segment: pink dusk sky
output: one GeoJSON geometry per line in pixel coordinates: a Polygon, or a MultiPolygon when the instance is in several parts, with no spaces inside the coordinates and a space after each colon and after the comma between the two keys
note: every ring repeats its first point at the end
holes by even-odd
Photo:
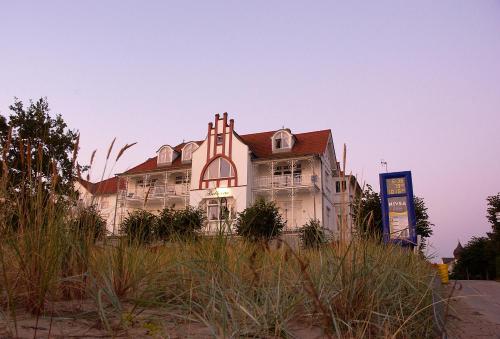
{"type": "Polygon", "coordinates": [[[432,222],[436,224],[430,250],[437,256],[449,256],[459,239],[464,244],[474,235],[483,235],[491,229],[486,219],[486,197],[500,192],[500,1],[425,1],[132,1],[5,1],[0,4],[0,114],[7,115],[15,96],[24,101],[46,96],[54,113],[61,113],[69,126],[81,132],[81,163],[87,163],[93,149],[98,149],[97,164],[93,171],[93,179],[99,179],[108,145],[115,136],[118,148],[126,143],[137,142],[111,171],[120,172],[154,155],[160,145],[205,138],[207,124],[217,112],[228,112],[240,134],[277,129],[285,126],[296,132],[331,128],[338,155],[346,143],[348,151],[348,167],[360,180],[370,184],[377,190],[381,159],[387,160],[389,171],[412,170],[415,193],[426,200],[432,222]]]}

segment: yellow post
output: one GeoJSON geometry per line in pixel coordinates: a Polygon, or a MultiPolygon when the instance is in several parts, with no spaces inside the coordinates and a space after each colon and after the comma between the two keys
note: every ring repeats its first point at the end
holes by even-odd
{"type": "Polygon", "coordinates": [[[449,282],[448,265],[446,264],[437,264],[438,268],[438,272],[442,283],[444,284],[448,284],[449,282]]]}

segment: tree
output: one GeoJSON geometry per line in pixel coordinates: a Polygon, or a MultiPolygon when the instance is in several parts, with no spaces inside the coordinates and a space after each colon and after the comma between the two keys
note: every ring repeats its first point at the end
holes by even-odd
{"type": "Polygon", "coordinates": [[[500,221],[497,220],[496,213],[500,213],[500,192],[495,195],[487,197],[488,208],[487,209],[487,219],[492,226],[492,233],[488,235],[495,241],[498,247],[498,253],[500,256],[500,221]]]}
{"type": "Polygon", "coordinates": [[[495,279],[495,254],[491,240],[485,237],[473,237],[464,247],[456,264],[453,271],[452,277],[456,279],[495,279]]]}
{"type": "MultiPolygon", "coordinates": [[[[363,236],[370,236],[380,237],[382,234],[382,224],[383,226],[382,215],[381,200],[379,195],[370,185],[366,185],[366,188],[361,196],[354,201],[353,208],[353,212],[352,216],[359,233],[363,236]]],[[[423,199],[415,196],[414,200],[416,219],[416,234],[422,236],[421,250],[425,248],[425,239],[431,236],[433,232],[431,228],[435,225],[429,221],[429,216],[427,212],[427,208],[423,199]]]]}
{"type": "Polygon", "coordinates": [[[361,196],[356,198],[353,204],[353,220],[361,236],[376,236],[381,237],[382,233],[382,217],[381,202],[379,194],[372,189],[371,185],[367,184],[366,187],[361,196]]]}
{"type": "Polygon", "coordinates": [[[74,192],[72,183],[75,172],[75,159],[78,136],[76,131],[70,130],[60,114],[56,115],[54,119],[50,114],[49,105],[46,98],[42,98],[35,102],[31,100],[27,106],[17,99],[9,108],[12,112],[8,121],[2,116],[0,120],[0,136],[4,152],[0,161],[5,162],[7,166],[10,186],[16,193],[20,190],[33,190],[29,183],[41,183],[46,191],[52,185],[58,194],[66,195],[74,192]],[[10,142],[7,141],[9,128],[11,131],[11,137],[10,142]]]}
{"type": "Polygon", "coordinates": [[[252,206],[248,207],[238,215],[236,223],[236,233],[241,236],[253,242],[270,240],[280,235],[285,224],[274,202],[267,202],[263,199],[258,199],[252,206]]]}
{"type": "Polygon", "coordinates": [[[325,230],[322,226],[318,219],[312,219],[299,229],[299,237],[301,241],[303,248],[309,248],[307,249],[315,248],[319,247],[327,242],[326,237],[325,230]]]}

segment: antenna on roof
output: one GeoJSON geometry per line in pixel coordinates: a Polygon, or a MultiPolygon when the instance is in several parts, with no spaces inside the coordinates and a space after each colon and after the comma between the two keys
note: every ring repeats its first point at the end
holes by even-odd
{"type": "Polygon", "coordinates": [[[385,169],[386,174],[388,171],[387,167],[388,167],[387,163],[388,162],[383,159],[382,158],[380,163],[382,168],[386,168],[385,169]]]}

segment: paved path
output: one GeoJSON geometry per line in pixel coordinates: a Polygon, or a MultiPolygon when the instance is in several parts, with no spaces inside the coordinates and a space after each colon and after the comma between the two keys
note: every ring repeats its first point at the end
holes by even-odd
{"type": "MultiPolygon", "coordinates": [[[[449,315],[447,323],[447,330],[450,338],[500,338],[500,283],[493,281],[463,280],[457,282],[456,289],[453,293],[454,299],[450,302],[449,311],[449,315]]],[[[454,281],[450,281],[450,287],[454,285],[454,281]]]]}

